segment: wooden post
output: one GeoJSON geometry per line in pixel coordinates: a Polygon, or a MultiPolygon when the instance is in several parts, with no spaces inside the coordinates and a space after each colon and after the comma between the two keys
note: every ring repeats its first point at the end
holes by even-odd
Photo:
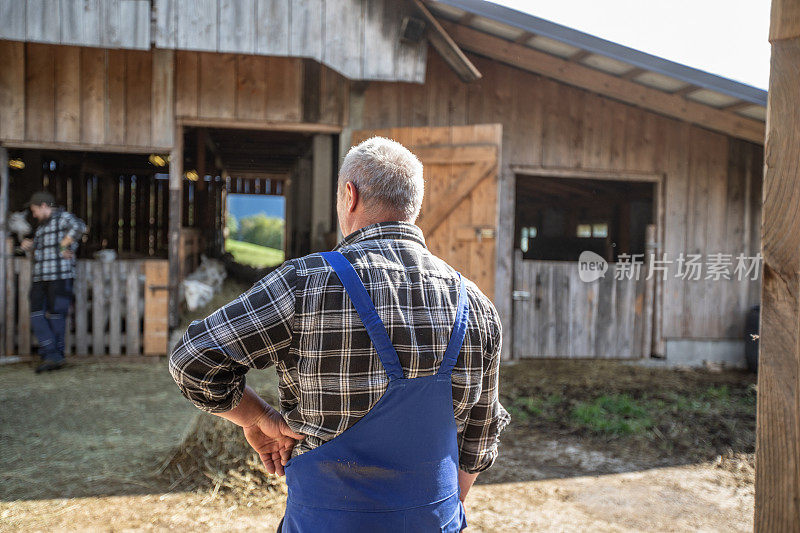
{"type": "Polygon", "coordinates": [[[0,146],[0,352],[4,355],[11,355],[4,352],[6,344],[5,318],[6,308],[5,302],[6,286],[5,282],[6,278],[6,260],[7,248],[6,244],[8,207],[9,197],[9,177],[8,152],[5,147],[0,146]]]}
{"type": "Polygon", "coordinates": [[[178,291],[180,280],[180,233],[183,215],[182,210],[183,155],[183,128],[176,124],[173,147],[170,154],[169,191],[170,196],[169,207],[169,242],[168,255],[169,263],[168,274],[169,296],[168,303],[169,327],[176,327],[179,321],[178,296],[178,291]]]}
{"type": "Polygon", "coordinates": [[[800,0],[772,0],[770,35],[772,47],[764,169],[762,223],[762,245],[763,265],[756,439],[755,532],[797,531],[800,521],[800,328],[800,219],[797,214],[800,203],[800,167],[797,162],[797,155],[800,151],[800,101],[797,90],[800,85],[800,0]]]}
{"type": "Polygon", "coordinates": [[[641,358],[649,358],[652,354],[654,296],[655,292],[656,276],[660,276],[660,273],[653,273],[653,277],[649,277],[649,272],[657,251],[656,244],[656,225],[650,224],[646,226],[645,239],[645,255],[642,275],[645,277],[645,282],[643,298],[642,313],[641,346],[641,358]]]}
{"type": "Polygon", "coordinates": [[[313,137],[312,146],[312,181],[313,179],[311,226],[311,252],[327,250],[326,243],[326,236],[331,230],[331,220],[334,207],[333,184],[333,140],[330,135],[318,134],[313,137]]]}

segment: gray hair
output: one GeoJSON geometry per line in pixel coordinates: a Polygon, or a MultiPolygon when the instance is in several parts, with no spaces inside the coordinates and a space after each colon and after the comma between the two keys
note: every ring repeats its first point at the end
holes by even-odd
{"type": "Polygon", "coordinates": [[[372,137],[351,148],[344,159],[339,174],[338,184],[340,193],[348,180],[354,185],[365,205],[371,207],[378,204],[393,211],[411,221],[416,220],[422,205],[424,190],[423,166],[415,155],[398,142],[382,137],[372,137]]]}

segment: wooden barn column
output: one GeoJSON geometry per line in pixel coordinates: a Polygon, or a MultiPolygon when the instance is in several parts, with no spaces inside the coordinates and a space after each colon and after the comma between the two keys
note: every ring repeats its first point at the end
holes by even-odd
{"type": "Polygon", "coordinates": [[[179,125],[175,126],[173,147],[170,153],[169,194],[169,242],[168,249],[169,271],[169,291],[168,310],[170,327],[176,327],[179,321],[178,308],[178,289],[180,281],[180,234],[183,214],[182,209],[183,155],[183,128],[179,125]]]}
{"type": "Polygon", "coordinates": [[[6,244],[7,232],[7,224],[9,197],[9,177],[8,152],[5,147],[0,146],[0,353],[3,353],[6,345],[5,340],[6,333],[5,328],[6,320],[5,322],[6,306],[5,298],[6,292],[6,260],[7,248],[6,244]]]}
{"type": "Polygon", "coordinates": [[[770,39],[772,46],[763,191],[762,236],[763,269],[757,416],[755,523],[755,530],[761,532],[797,531],[800,526],[800,164],[798,160],[800,149],[800,0],[772,0],[770,39]]]}

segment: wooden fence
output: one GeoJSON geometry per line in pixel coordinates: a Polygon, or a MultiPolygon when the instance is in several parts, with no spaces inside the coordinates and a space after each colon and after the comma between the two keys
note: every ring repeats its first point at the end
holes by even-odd
{"type": "MultiPolygon", "coordinates": [[[[67,320],[65,354],[78,356],[121,355],[154,355],[165,354],[167,349],[167,260],[116,260],[112,262],[93,260],[77,260],[74,286],[74,304],[67,320]]],[[[5,338],[0,341],[6,355],[29,355],[34,353],[35,337],[31,334],[29,293],[31,285],[31,261],[23,257],[8,257],[6,261],[5,306],[5,338]]]]}
{"type": "Polygon", "coordinates": [[[635,265],[639,279],[615,279],[614,270],[615,264],[611,263],[605,277],[592,282],[585,282],[580,279],[577,262],[523,260],[518,251],[514,267],[514,323],[513,348],[515,357],[574,358],[615,358],[624,359],[650,357],[653,285],[645,281],[642,263],[635,265]]]}

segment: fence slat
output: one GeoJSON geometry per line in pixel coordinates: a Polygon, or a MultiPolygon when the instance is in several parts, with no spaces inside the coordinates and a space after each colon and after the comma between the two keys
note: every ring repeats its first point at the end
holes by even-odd
{"type": "Polygon", "coordinates": [[[127,265],[126,276],[126,355],[140,355],[140,348],[141,330],[139,308],[140,290],[139,277],[141,266],[141,262],[132,262],[127,265]]]}
{"type": "Polygon", "coordinates": [[[91,261],[91,270],[92,294],[91,298],[92,306],[92,355],[97,356],[105,353],[105,332],[106,318],[105,307],[104,284],[105,279],[104,272],[104,264],[99,261],[91,261]]]}
{"type": "Polygon", "coordinates": [[[168,280],[168,261],[156,260],[146,260],[145,265],[145,306],[143,344],[145,355],[165,355],[167,350],[168,331],[167,306],[168,292],[167,288],[168,280]]]}
{"type": "Polygon", "coordinates": [[[104,269],[109,266],[111,290],[110,300],[108,304],[109,337],[109,355],[121,355],[121,314],[122,306],[120,301],[121,297],[120,283],[121,269],[125,264],[116,261],[108,265],[104,265],[104,269]]]}
{"type": "Polygon", "coordinates": [[[15,263],[13,255],[8,255],[6,261],[6,293],[5,298],[6,312],[6,340],[5,353],[8,355],[13,355],[17,353],[15,347],[16,319],[15,315],[16,289],[15,263]]]}
{"type": "Polygon", "coordinates": [[[75,326],[75,353],[79,356],[84,356],[88,355],[88,346],[89,342],[88,327],[88,289],[89,275],[88,262],[84,261],[78,261],[76,267],[75,302],[74,308],[75,326]]]}
{"type": "Polygon", "coordinates": [[[18,355],[31,355],[31,335],[30,312],[30,294],[32,272],[31,271],[32,266],[31,261],[26,258],[19,261],[18,290],[18,355]]]}

